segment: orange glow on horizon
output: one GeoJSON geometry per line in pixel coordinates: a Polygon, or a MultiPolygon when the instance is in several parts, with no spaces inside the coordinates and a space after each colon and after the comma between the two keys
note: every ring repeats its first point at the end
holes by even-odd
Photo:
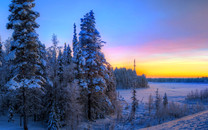
{"type": "MultiPolygon", "coordinates": [[[[176,59],[172,59],[172,60],[148,61],[137,61],[136,66],[137,64],[136,70],[138,75],[144,74],[149,78],[193,78],[204,77],[208,77],[208,68],[208,61],[196,60],[188,60],[176,59]]],[[[117,68],[121,68],[123,67],[133,69],[133,60],[122,60],[118,61],[110,61],[110,62],[114,69],[117,67],[117,68]]]]}

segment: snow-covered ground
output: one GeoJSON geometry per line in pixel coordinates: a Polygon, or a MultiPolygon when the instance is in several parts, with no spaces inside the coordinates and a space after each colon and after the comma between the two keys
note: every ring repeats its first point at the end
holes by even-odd
{"type": "MultiPolygon", "coordinates": [[[[186,95],[192,90],[197,90],[195,89],[201,90],[207,88],[208,88],[208,84],[188,83],[149,83],[150,87],[151,88],[137,89],[137,99],[138,99],[143,102],[143,106],[142,104],[140,104],[138,109],[137,114],[138,119],[135,122],[135,129],[145,128],[144,127],[143,125],[139,125],[138,122],[140,121],[140,117],[142,117],[142,113],[143,115],[145,110],[144,106],[144,103],[146,103],[150,94],[154,97],[155,96],[155,92],[157,88],[159,89],[159,93],[163,96],[166,91],[168,98],[169,101],[179,102],[180,103],[184,103],[186,95]]],[[[148,129],[193,129],[197,127],[197,129],[199,128],[208,129],[208,111],[207,111],[196,114],[188,116],[181,119],[176,120],[167,122],[158,126],[149,127],[148,129]]],[[[123,122],[117,123],[116,118],[117,117],[111,116],[110,116],[105,119],[101,119],[96,121],[97,122],[86,123],[88,122],[82,124],[81,128],[102,129],[108,129],[113,128],[117,130],[123,129],[127,129],[131,128],[131,124],[127,122],[121,123],[123,122]]],[[[16,118],[14,123],[8,122],[7,121],[7,116],[0,118],[0,130],[16,130],[21,129],[19,126],[19,118],[16,118]]],[[[124,98],[128,104],[129,107],[123,111],[124,116],[128,116],[128,115],[130,111],[130,105],[132,101],[131,98],[132,94],[132,90],[124,90],[120,89],[116,91],[118,91],[120,95],[124,98]]],[[[28,124],[29,129],[36,129],[40,130],[47,129],[47,125],[42,122],[37,122],[35,123],[31,121],[29,121],[29,126],[28,124]]],[[[125,102],[124,100],[124,104],[126,105],[125,102]]]]}
{"type": "MultiPolygon", "coordinates": [[[[187,95],[190,91],[195,91],[197,88],[199,91],[208,88],[208,84],[190,83],[149,83],[150,87],[148,88],[143,88],[137,89],[137,98],[140,102],[139,103],[139,107],[137,110],[137,117],[135,121],[135,129],[140,129],[148,126],[147,125],[144,121],[142,122],[141,121],[143,120],[144,116],[147,111],[147,107],[146,109],[144,104],[148,102],[148,98],[150,94],[155,98],[155,92],[158,88],[159,89],[159,93],[162,97],[166,93],[167,93],[168,99],[169,102],[173,101],[178,103],[181,104],[182,103],[189,104],[193,102],[187,102],[185,99],[187,95]],[[138,123],[139,122],[140,122],[142,123],[138,123]]],[[[124,109],[123,114],[127,114],[130,112],[130,108],[132,100],[131,98],[132,96],[132,90],[124,90],[120,89],[116,91],[120,92],[119,93],[129,105],[128,109],[124,109]]],[[[208,118],[208,114],[201,119],[202,118],[196,118],[196,120],[198,119],[198,122],[196,122],[195,127],[197,127],[199,127],[197,125],[206,122],[205,118],[208,118]],[[202,120],[201,122],[199,121],[202,120]]],[[[152,119],[150,124],[152,124],[150,126],[158,124],[156,120],[152,119]]],[[[129,128],[130,128],[129,124],[127,123],[124,128],[128,129],[129,128]]],[[[163,122],[167,122],[174,119],[168,119],[163,122]]],[[[148,121],[147,116],[145,121],[148,121]]],[[[189,128],[193,128],[195,126],[191,127],[189,128]]],[[[192,121],[187,121],[189,122],[193,121],[191,120],[192,121]]]]}
{"type": "MultiPolygon", "coordinates": [[[[194,90],[195,92],[196,89],[201,90],[207,88],[208,88],[208,84],[190,83],[149,83],[150,88],[141,88],[137,89],[137,99],[144,102],[147,102],[148,98],[149,95],[152,94],[152,96],[155,96],[155,92],[157,89],[158,87],[160,95],[163,96],[165,92],[167,94],[169,101],[180,102],[184,102],[184,100],[187,94],[192,90],[194,90]]],[[[120,90],[117,90],[122,97],[129,103],[131,103],[132,90],[118,89],[120,90]]]]}
{"type": "Polygon", "coordinates": [[[208,110],[206,111],[205,111],[192,115],[184,117],[183,118],[172,121],[155,126],[147,128],[142,129],[144,130],[177,130],[182,129],[180,130],[191,129],[199,129],[208,130],[208,110]]]}
{"type": "MultiPolygon", "coordinates": [[[[8,122],[8,117],[6,116],[1,116],[0,119],[0,130],[23,130],[23,127],[20,127],[19,124],[19,118],[17,117],[14,118],[14,122],[8,122]]],[[[43,122],[34,122],[29,120],[28,125],[29,130],[43,130],[47,129],[47,128],[43,122]]]]}

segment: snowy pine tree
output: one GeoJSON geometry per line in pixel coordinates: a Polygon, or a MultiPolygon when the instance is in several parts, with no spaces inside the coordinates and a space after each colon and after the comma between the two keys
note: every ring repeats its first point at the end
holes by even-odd
{"type": "Polygon", "coordinates": [[[39,18],[39,13],[32,10],[32,9],[35,5],[34,0],[12,0],[12,2],[9,6],[10,8],[9,10],[11,13],[9,17],[8,16],[9,22],[7,25],[8,30],[9,29],[13,29],[13,34],[12,36],[13,40],[11,43],[10,51],[9,55],[10,65],[11,74],[9,78],[9,82],[6,84],[12,88],[19,88],[22,90],[23,110],[22,108],[24,119],[24,129],[28,129],[27,126],[27,110],[28,108],[26,91],[31,88],[41,88],[41,85],[45,83],[42,82],[46,80],[42,77],[41,72],[42,74],[41,66],[42,62],[41,62],[39,50],[40,50],[39,46],[39,42],[38,35],[34,29],[39,27],[39,26],[35,21],[38,16],[39,18]]]}
{"type": "Polygon", "coordinates": [[[68,84],[67,88],[68,96],[68,107],[66,109],[67,122],[68,122],[67,124],[69,125],[71,130],[76,130],[79,128],[77,128],[83,116],[83,113],[82,104],[80,104],[79,99],[81,95],[80,94],[80,90],[81,90],[76,81],[73,83],[68,84]]]}
{"type": "Polygon", "coordinates": [[[95,27],[95,20],[93,11],[91,11],[85,15],[83,19],[81,19],[81,33],[80,31],[79,36],[80,34],[79,41],[80,46],[81,44],[82,54],[85,59],[85,65],[83,68],[85,72],[85,76],[88,86],[88,109],[87,107],[88,113],[88,119],[91,120],[98,118],[102,118],[107,114],[111,112],[112,112],[113,107],[111,102],[108,97],[104,92],[107,87],[105,78],[106,71],[107,69],[105,65],[106,65],[106,61],[104,55],[101,51],[101,47],[102,47],[104,42],[102,41],[99,33],[95,27]]]}
{"type": "Polygon", "coordinates": [[[0,70],[3,65],[3,52],[2,47],[1,36],[0,39],[0,70]]]}
{"type": "Polygon", "coordinates": [[[67,60],[66,62],[68,65],[71,64],[72,60],[72,57],[71,52],[72,52],[70,47],[68,43],[67,50],[67,54],[66,52],[67,56],[66,58],[67,60]]]}
{"type": "Polygon", "coordinates": [[[167,94],[165,92],[163,99],[163,104],[166,109],[168,102],[167,94]]]}
{"type": "MultiPolygon", "coordinates": [[[[5,56],[7,56],[10,52],[11,42],[14,40],[12,38],[8,38],[4,43],[5,51],[5,56]]],[[[7,59],[7,58],[6,57],[6,59],[7,59]]]]}
{"type": "Polygon", "coordinates": [[[4,68],[3,63],[4,65],[3,61],[4,62],[3,60],[4,58],[2,47],[1,36],[0,38],[0,73],[1,71],[0,76],[0,95],[1,93],[1,92],[3,88],[2,88],[4,84],[4,82],[5,76],[6,78],[4,71],[5,73],[4,68]]]}
{"type": "Polygon", "coordinates": [[[88,92],[87,85],[86,81],[84,68],[85,64],[85,59],[82,53],[82,51],[81,47],[79,43],[75,44],[73,44],[73,48],[76,48],[73,57],[73,62],[75,66],[74,67],[74,73],[75,77],[74,78],[77,83],[80,87],[80,96],[78,100],[79,100],[80,104],[80,106],[82,106],[81,110],[82,110],[84,114],[83,114],[86,118],[87,116],[87,106],[88,108],[87,102],[88,102],[87,98],[88,92]],[[75,46],[77,47],[74,47],[75,46]]]}
{"type": "Polygon", "coordinates": [[[76,57],[78,49],[78,45],[79,43],[78,42],[76,30],[76,25],[74,22],[74,29],[73,42],[72,40],[73,44],[72,43],[73,47],[73,57],[76,57]]]}
{"type": "Polygon", "coordinates": [[[149,112],[149,116],[150,115],[153,108],[153,104],[154,106],[153,102],[153,98],[151,94],[150,93],[148,100],[147,107],[149,112]]]}
{"type": "Polygon", "coordinates": [[[10,105],[9,108],[8,112],[9,110],[8,118],[8,122],[13,122],[14,120],[14,109],[12,105],[10,105]]]}
{"type": "Polygon", "coordinates": [[[138,101],[136,97],[136,92],[135,87],[132,92],[132,98],[131,96],[132,102],[132,104],[130,116],[130,121],[134,120],[135,118],[136,111],[138,106],[138,101]]]}
{"type": "Polygon", "coordinates": [[[63,56],[61,51],[59,51],[58,60],[57,58],[58,66],[58,70],[57,75],[59,80],[59,84],[63,84],[62,83],[64,79],[62,78],[64,78],[63,73],[64,69],[63,71],[63,56]]]}
{"type": "Polygon", "coordinates": [[[48,128],[48,130],[59,130],[60,126],[59,121],[57,117],[54,104],[53,103],[51,110],[51,111],[49,115],[48,128]]]}
{"type": "Polygon", "coordinates": [[[63,64],[66,65],[67,65],[67,46],[65,42],[64,44],[63,57],[63,64]]]}
{"type": "Polygon", "coordinates": [[[39,26],[35,21],[38,16],[39,18],[39,13],[32,10],[32,8],[36,5],[32,2],[35,0],[21,0],[23,1],[16,0],[12,0],[12,4],[10,4],[10,10],[11,14],[9,17],[9,24],[8,22],[7,27],[8,29],[12,29],[14,30],[13,35],[13,40],[11,44],[9,58],[12,62],[11,63],[11,72],[12,74],[10,79],[15,82],[19,82],[21,78],[22,79],[28,79],[29,85],[31,87],[40,87],[39,83],[41,82],[42,77],[39,75],[35,74],[39,67],[41,63],[40,62],[40,55],[38,54],[39,48],[39,42],[38,35],[34,29],[39,27],[39,26]]]}
{"type": "Polygon", "coordinates": [[[161,99],[161,98],[159,94],[159,90],[157,89],[155,93],[156,95],[155,99],[156,97],[155,102],[156,113],[157,115],[160,109],[161,99]]]}

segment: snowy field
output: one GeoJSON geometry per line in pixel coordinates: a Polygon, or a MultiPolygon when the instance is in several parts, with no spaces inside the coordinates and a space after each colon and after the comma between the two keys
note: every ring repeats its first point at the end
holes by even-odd
{"type": "MultiPolygon", "coordinates": [[[[186,96],[189,92],[193,90],[194,92],[197,88],[199,91],[207,88],[208,88],[208,84],[192,83],[149,83],[150,88],[144,88],[136,89],[137,91],[137,98],[138,100],[143,102],[147,102],[148,98],[148,97],[151,93],[153,97],[155,96],[155,92],[157,89],[158,87],[160,95],[163,96],[165,92],[167,94],[169,101],[180,102],[180,103],[184,102],[186,96]]],[[[117,90],[122,97],[129,103],[131,103],[132,90],[118,89],[120,90],[117,90]]]]}

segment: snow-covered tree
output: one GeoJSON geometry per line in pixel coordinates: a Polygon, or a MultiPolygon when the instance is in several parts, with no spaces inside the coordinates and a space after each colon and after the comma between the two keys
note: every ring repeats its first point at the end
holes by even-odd
{"type": "Polygon", "coordinates": [[[48,129],[49,130],[59,130],[60,126],[60,123],[58,117],[57,117],[54,104],[53,103],[51,110],[50,114],[49,114],[48,129]]]}
{"type": "Polygon", "coordinates": [[[148,84],[148,82],[146,77],[143,73],[141,77],[139,77],[140,81],[140,83],[139,83],[141,87],[146,87],[144,88],[149,87],[148,84]]]}
{"type": "Polygon", "coordinates": [[[105,59],[104,55],[101,51],[104,42],[102,41],[99,33],[95,27],[95,20],[93,11],[91,11],[85,15],[83,19],[81,19],[81,33],[80,31],[79,36],[80,34],[79,41],[80,46],[81,44],[82,54],[85,59],[85,64],[83,68],[85,72],[85,76],[88,86],[88,109],[87,107],[88,113],[88,119],[90,120],[98,118],[103,118],[106,114],[111,112],[112,110],[110,109],[113,109],[112,104],[108,97],[104,92],[104,91],[107,87],[105,79],[105,73],[107,69],[105,65],[107,63],[105,59]]]}
{"type": "Polygon", "coordinates": [[[152,110],[154,106],[153,98],[151,94],[150,93],[148,100],[147,106],[149,114],[150,115],[152,110]]]}
{"type": "Polygon", "coordinates": [[[4,63],[3,59],[4,61],[4,56],[2,48],[1,36],[0,38],[0,73],[1,71],[0,76],[0,93],[1,95],[1,90],[4,88],[2,88],[4,85],[5,74],[4,76],[5,73],[3,72],[5,72],[4,69],[3,63],[4,65],[3,61],[4,63]]]}
{"type": "Polygon", "coordinates": [[[105,75],[105,79],[107,87],[104,92],[108,97],[112,103],[114,108],[119,106],[115,106],[120,104],[117,103],[117,99],[116,86],[116,78],[113,72],[113,67],[109,64],[107,64],[107,71],[104,73],[106,73],[105,75]]]}
{"type": "Polygon", "coordinates": [[[13,122],[14,120],[14,109],[12,105],[10,105],[9,108],[8,113],[9,111],[8,118],[8,122],[13,122]]]}
{"type": "Polygon", "coordinates": [[[76,24],[74,22],[74,29],[73,42],[72,40],[73,44],[72,43],[73,47],[73,57],[76,57],[78,49],[77,48],[79,43],[78,42],[76,30],[76,24]]]}
{"type": "Polygon", "coordinates": [[[63,73],[64,73],[63,70],[64,72],[63,67],[63,56],[61,51],[59,51],[58,60],[57,58],[58,66],[58,70],[57,75],[59,80],[59,84],[63,84],[62,83],[64,79],[62,78],[64,78],[63,73]]]}
{"type": "Polygon", "coordinates": [[[156,95],[155,99],[156,97],[155,102],[156,113],[157,115],[160,109],[161,101],[161,99],[158,88],[155,93],[156,95]]]}
{"type": "Polygon", "coordinates": [[[11,42],[14,40],[12,38],[8,38],[8,40],[7,38],[5,42],[4,43],[5,53],[6,57],[10,52],[11,42]]]}
{"type": "Polygon", "coordinates": [[[56,77],[58,64],[57,61],[58,52],[59,52],[58,46],[58,42],[59,42],[56,35],[54,33],[52,36],[52,40],[51,38],[53,46],[49,47],[47,50],[47,57],[46,55],[47,59],[47,75],[49,76],[50,80],[54,82],[56,77]]]}
{"type": "Polygon", "coordinates": [[[163,99],[163,104],[166,109],[168,102],[167,94],[165,92],[163,99]]]}
{"type": "Polygon", "coordinates": [[[67,65],[67,46],[65,42],[64,44],[63,57],[63,64],[66,65],[67,65]]]}
{"type": "Polygon", "coordinates": [[[0,67],[4,66],[3,65],[3,52],[2,47],[1,36],[0,39],[0,67]]]}
{"type": "Polygon", "coordinates": [[[6,27],[13,30],[13,34],[12,36],[13,40],[11,43],[10,52],[8,58],[11,62],[10,61],[10,66],[11,74],[9,78],[9,82],[6,84],[12,88],[19,88],[23,90],[22,96],[23,102],[23,108],[24,124],[24,128],[27,129],[27,98],[25,94],[27,89],[34,88],[34,87],[41,88],[41,85],[45,83],[42,82],[45,81],[41,74],[41,72],[36,72],[38,71],[36,70],[41,71],[41,62],[39,50],[39,42],[38,35],[35,30],[35,29],[39,27],[39,26],[35,21],[38,16],[39,18],[39,13],[31,9],[35,6],[34,0],[12,0],[12,3],[8,6],[10,7],[9,11],[12,13],[8,16],[9,22],[6,27]]]}
{"type": "Polygon", "coordinates": [[[81,105],[79,101],[80,95],[80,88],[77,83],[76,80],[75,82],[68,84],[67,89],[66,87],[68,94],[68,104],[66,108],[67,123],[70,127],[71,130],[74,130],[79,129],[77,127],[82,119],[83,115],[82,104],[81,105]]]}
{"type": "Polygon", "coordinates": [[[81,110],[84,112],[83,116],[87,117],[87,110],[88,104],[87,106],[88,101],[87,97],[88,93],[87,84],[85,74],[84,68],[85,64],[85,59],[82,53],[82,48],[81,50],[80,44],[77,44],[76,51],[76,55],[73,56],[74,69],[74,73],[75,77],[74,78],[77,83],[80,87],[80,96],[79,98],[80,106],[82,106],[81,110]]]}
{"type": "Polygon", "coordinates": [[[148,83],[146,78],[144,74],[140,76],[139,76],[135,73],[137,72],[131,69],[121,68],[118,69],[117,67],[114,71],[114,72],[116,79],[117,88],[127,89],[135,87],[138,88],[144,88],[148,87],[148,83]],[[135,84],[135,80],[136,78],[136,82],[135,84]]]}
{"type": "Polygon", "coordinates": [[[41,63],[40,62],[40,55],[38,54],[39,48],[39,42],[38,35],[34,29],[39,27],[39,26],[35,21],[38,16],[39,18],[39,13],[32,10],[32,9],[35,5],[33,0],[21,0],[23,1],[16,0],[12,0],[12,2],[10,5],[10,10],[11,14],[8,19],[9,19],[9,24],[8,22],[7,27],[8,29],[12,29],[14,30],[13,35],[13,40],[11,44],[9,58],[12,62],[11,63],[11,72],[12,74],[10,79],[15,82],[19,82],[20,79],[28,79],[31,88],[31,86],[41,87],[39,85],[39,84],[41,77],[40,76],[35,74],[39,67],[41,63]]]}
{"type": "Polygon", "coordinates": [[[67,50],[67,55],[66,59],[67,57],[67,62],[65,63],[70,64],[71,64],[72,60],[72,58],[71,51],[72,53],[71,48],[68,43],[67,50]]]}
{"type": "Polygon", "coordinates": [[[131,96],[132,102],[132,104],[130,116],[130,121],[134,120],[135,118],[136,111],[138,106],[138,101],[136,97],[136,92],[135,87],[132,92],[132,98],[131,96]]]}

